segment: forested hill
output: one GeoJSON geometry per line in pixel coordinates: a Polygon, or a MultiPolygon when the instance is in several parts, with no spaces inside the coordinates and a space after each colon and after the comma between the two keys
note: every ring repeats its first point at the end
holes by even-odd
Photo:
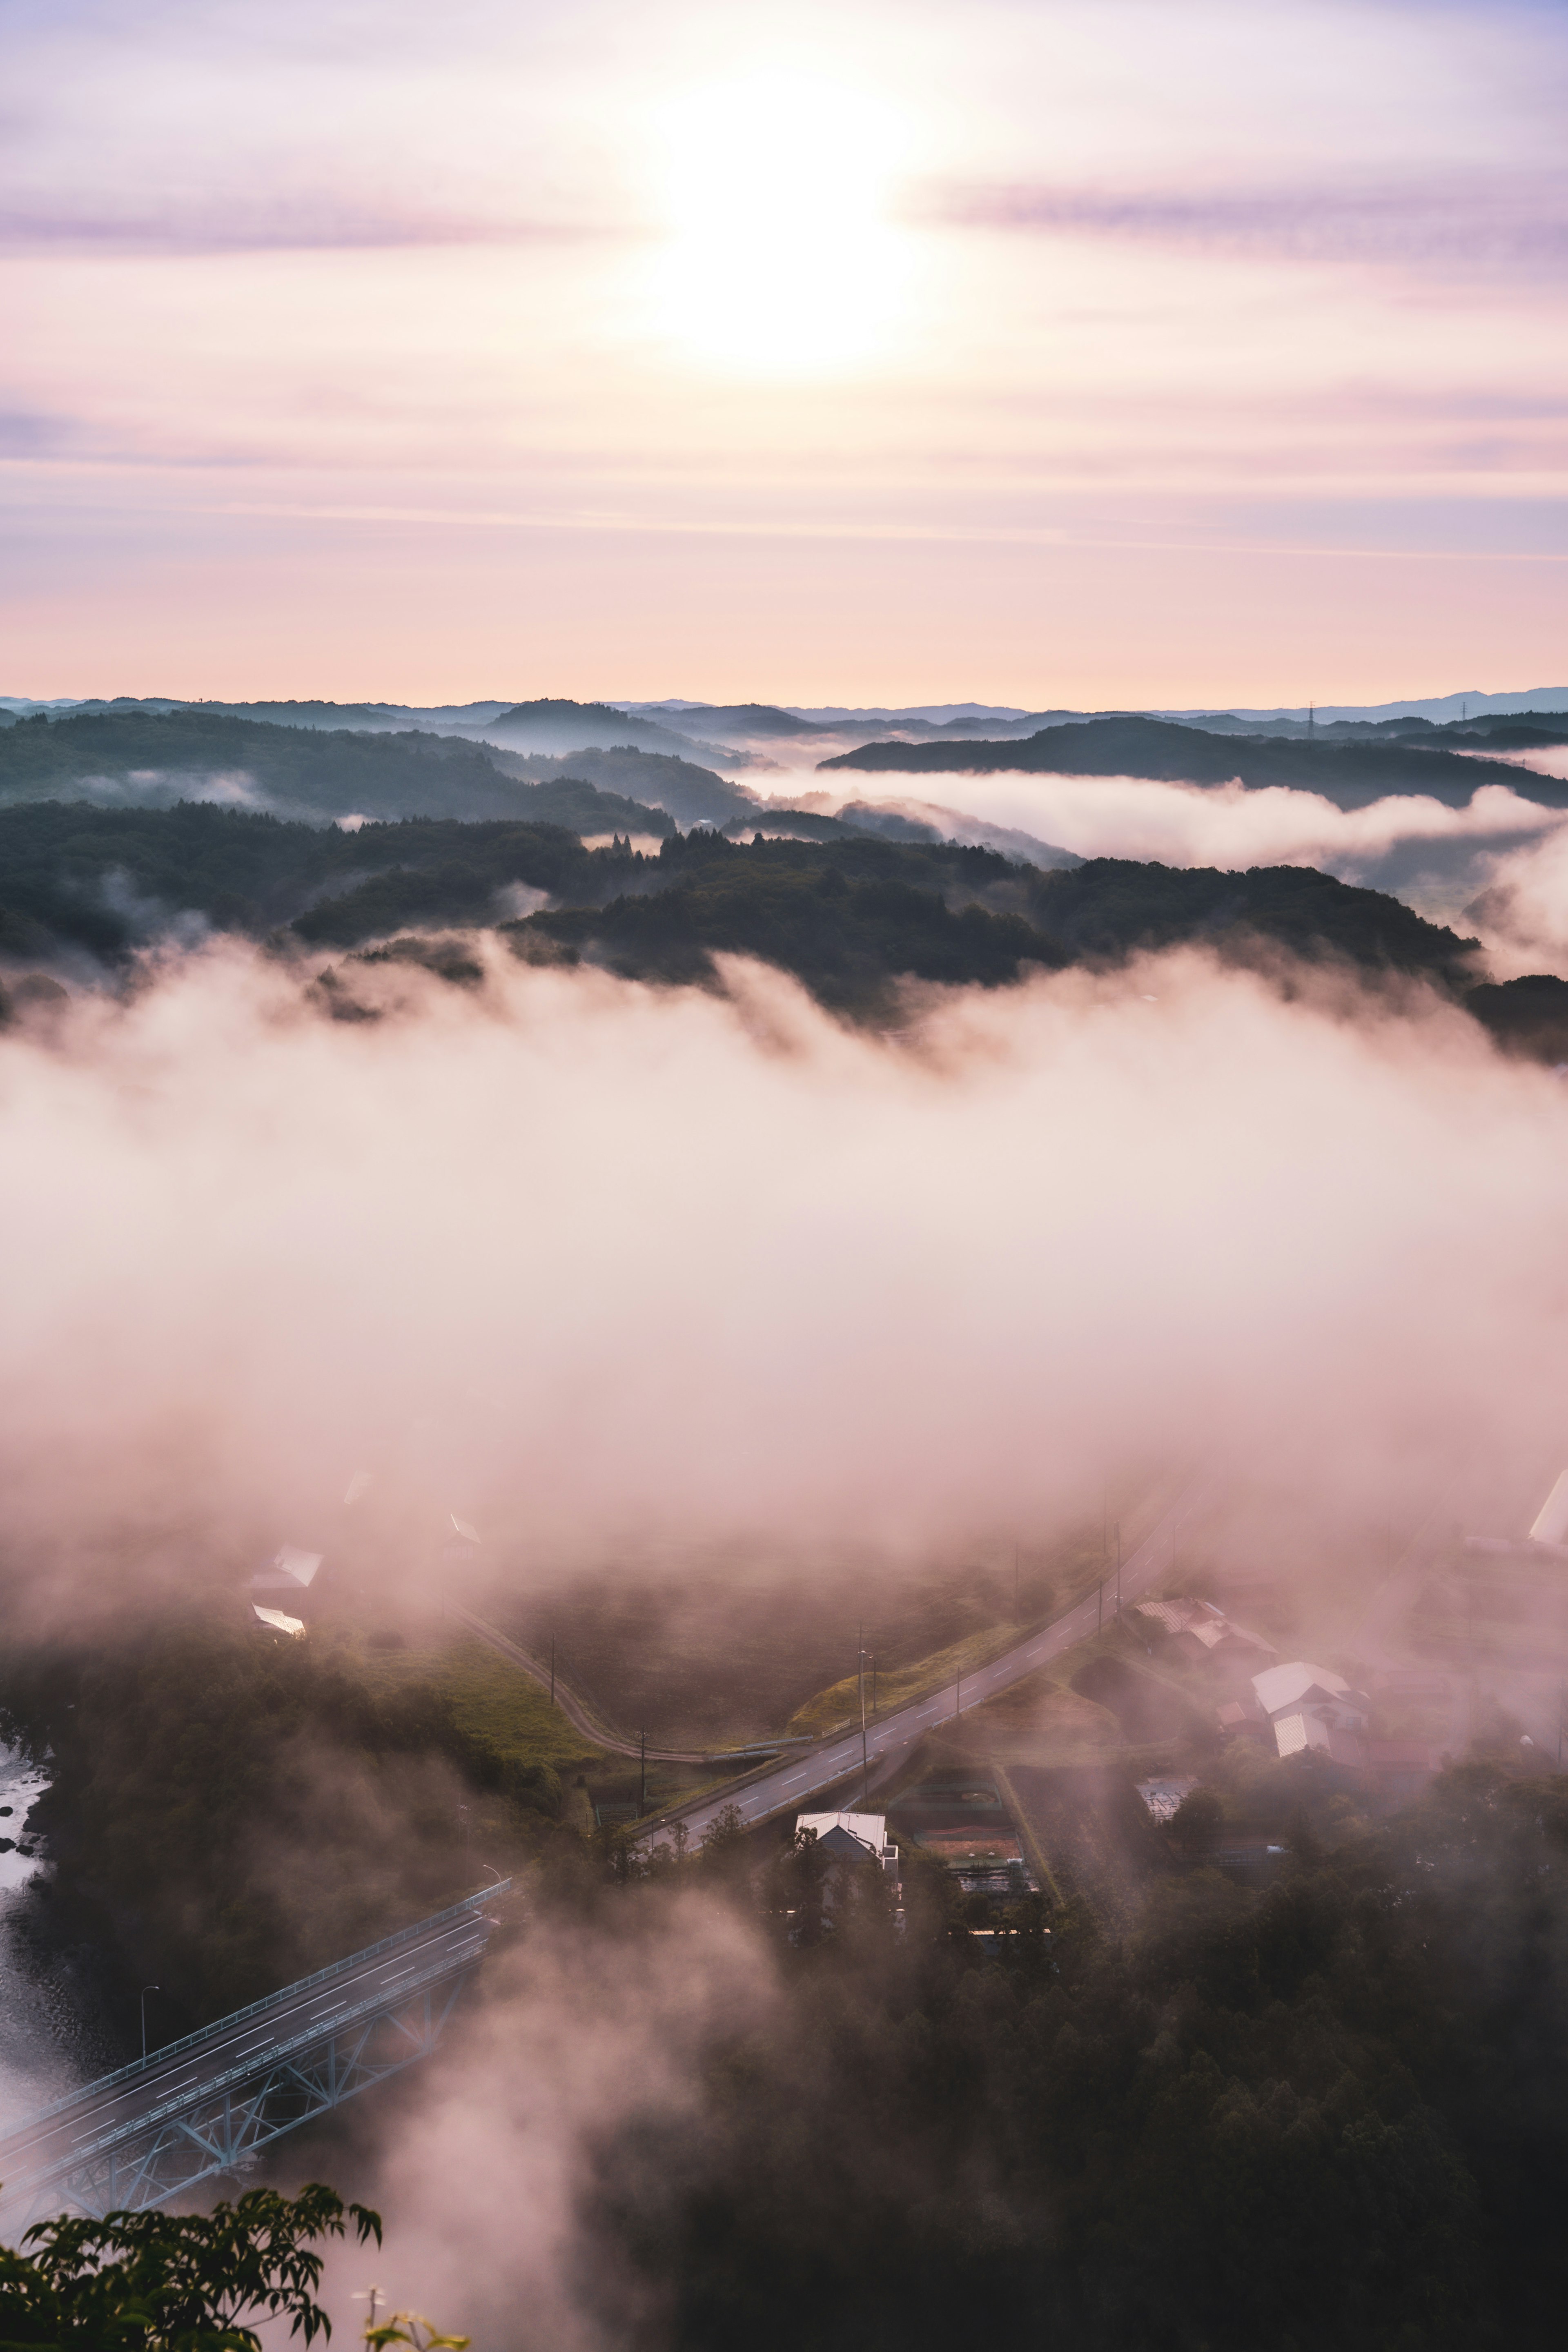
{"type": "Polygon", "coordinates": [[[1385,742],[1324,742],[1282,738],[1244,738],[1137,716],[1121,716],[1044,728],[1023,740],[870,743],[819,762],[823,770],[982,773],[1005,772],[1134,777],[1210,785],[1238,780],[1248,788],[1283,787],[1317,793],[1342,807],[1359,806],[1386,795],[1420,793],[1459,807],[1483,784],[1500,784],[1547,806],[1568,806],[1568,783],[1500,761],[1453,751],[1385,742]]]}
{"type": "Polygon", "coordinates": [[[346,831],[191,803],[161,812],[48,802],[0,809],[0,955],[45,961],[62,950],[79,950],[112,964],[142,941],[206,927],[264,938],[297,920],[299,937],[351,946],[412,925],[486,923],[504,913],[509,885],[584,904],[624,889],[647,864],[626,849],[589,851],[565,828],[502,821],[473,824],[416,818],[346,831]]]}
{"type": "MultiPolygon", "coordinates": [[[[1135,953],[1197,942],[1228,960],[1274,970],[1283,955],[1342,967],[1373,978],[1422,979],[1469,1009],[1510,1050],[1556,1062],[1568,1059],[1568,983],[1546,976],[1488,984],[1476,943],[1424,919],[1397,899],[1298,866],[1227,873],[1100,858],[1057,872],[1023,865],[985,847],[876,838],[836,828],[827,838],[733,841],[709,830],[668,836],[657,856],[641,855],[626,836],[593,851],[564,827],[416,818],[342,831],[191,803],[159,812],[45,802],[0,811],[0,1011],[28,964],[79,979],[84,953],[108,974],[148,941],[230,930],[296,958],[321,950],[378,954],[403,934],[399,955],[422,956],[432,934],[492,929],[528,961],[591,962],[641,981],[715,986],[720,956],[748,956],[791,972],[831,1009],[856,1020],[898,1018],[902,980],[997,987],[1077,963],[1109,968],[1135,953]]],[[[445,965],[478,976],[472,956],[445,965]]]]}
{"type": "Polygon", "coordinates": [[[989,850],[858,839],[731,842],[709,833],[668,841],[658,859],[659,884],[598,907],[543,910],[511,928],[521,951],[573,958],[587,955],[631,976],[675,982],[706,978],[715,954],[751,954],[794,972],[826,1002],[847,1012],[874,1009],[898,976],[995,986],[1016,981],[1026,969],[1117,961],[1138,950],[1202,940],[1235,960],[1255,961],[1286,950],[1307,959],[1337,959],[1370,974],[1403,973],[1458,992],[1471,980],[1476,947],[1382,893],[1351,887],[1310,868],[1281,867],[1232,874],[1100,859],[1060,872],[1022,866],[989,850]]]}
{"type": "MultiPolygon", "coordinates": [[[[668,833],[672,817],[583,774],[582,762],[525,761],[515,754],[447,735],[352,731],[262,722],[206,711],[122,711],[22,719],[0,732],[0,806],[56,797],[140,810],[195,799],[306,818],[443,816],[463,819],[501,818],[566,825],[579,834],[668,833]]],[[[697,796],[711,792],[728,817],[747,799],[710,772],[676,760],[648,759],[640,769],[629,754],[616,768],[653,787],[697,796]]]]}

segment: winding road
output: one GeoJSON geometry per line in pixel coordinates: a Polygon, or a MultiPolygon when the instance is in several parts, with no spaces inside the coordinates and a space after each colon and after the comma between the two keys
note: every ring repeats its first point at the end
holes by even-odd
{"type": "MultiPolygon", "coordinates": [[[[763,1767],[717,1790],[663,1811],[643,1833],[645,1842],[654,1844],[679,1821],[696,1842],[721,1811],[732,1804],[749,1827],[806,1804],[864,1770],[869,1778],[940,1724],[996,1696],[1087,1638],[1100,1623],[1100,1596],[1099,1591],[960,1682],[868,1721],[864,1745],[858,1726],[763,1767]]],[[[1135,1550],[1121,1563],[1121,1593],[1123,1605],[1140,1597],[1172,1566],[1178,1535],[1210,1498],[1208,1490],[1194,1482],[1182,1490],[1135,1550]]],[[[1106,1615],[1114,1608],[1110,1579],[1103,1589],[1106,1615]]]]}

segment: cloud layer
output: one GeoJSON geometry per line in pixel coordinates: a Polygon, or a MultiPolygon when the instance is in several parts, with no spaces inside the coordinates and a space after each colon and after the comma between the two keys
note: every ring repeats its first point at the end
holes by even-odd
{"type": "Polygon", "coordinates": [[[0,1349],[0,1444],[13,1543],[46,1615],[175,1574],[224,1579],[251,1554],[322,1525],[355,1466],[374,1465],[389,1503],[383,1573],[427,1582],[447,1510],[487,1530],[489,1570],[517,1582],[660,1539],[747,1544],[808,1560],[851,1544],[906,1561],[946,1554],[981,1529],[1047,1530],[1124,1460],[1200,1454],[1275,1464],[1283,1477],[1331,1459],[1336,1486],[1389,1507],[1437,1479],[1554,1452],[1568,1426],[1552,1274],[1565,1242],[1560,1170],[1568,1102],[1547,1073],[1502,1064],[1463,1016],[1418,999],[1392,1009],[1301,995],[1181,955],[1104,982],[1070,974],[1015,993],[932,1002],[895,1045],[840,1031],[773,974],[741,972],[733,1002],[498,965],[479,998],[397,968],[355,982],[402,1003],[378,1024],[335,1023],[300,1002],[299,978],[221,944],[168,959],[128,1005],[80,1003],[53,1033],[0,1043],[0,1207],[19,1252],[0,1349]]]}

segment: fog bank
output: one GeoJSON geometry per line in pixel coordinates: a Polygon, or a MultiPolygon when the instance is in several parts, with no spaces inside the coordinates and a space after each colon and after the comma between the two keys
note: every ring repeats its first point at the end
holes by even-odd
{"type": "Polygon", "coordinates": [[[1403,1510],[1434,1483],[1554,1456],[1568,1423],[1554,1276],[1568,1234],[1568,1098],[1549,1073],[1501,1062],[1464,1016],[1417,995],[1379,1004],[1310,981],[1297,997],[1187,951],[1102,980],[1074,971],[1010,992],[921,996],[893,1043],[845,1031],[775,973],[736,970],[731,1001],[494,961],[482,990],[451,989],[405,967],[360,968],[393,1007],[379,1024],[323,1018],[292,971],[218,941],[153,964],[128,1003],[79,998],[62,1026],[0,1040],[0,1193],[12,1255],[0,1358],[0,1441],[14,1559],[30,1561],[33,1610],[56,1620],[120,1580],[232,1577],[265,1545],[307,1537],[362,1466],[388,1498],[378,1559],[387,1580],[428,1580],[437,1531],[454,1508],[485,1531],[487,1569],[518,1577],[655,1539],[867,1545],[895,1558],[929,1557],[985,1528],[1038,1531],[1086,1500],[1112,1464],[1179,1454],[1259,1466],[1378,1509],[1403,1510]]]}

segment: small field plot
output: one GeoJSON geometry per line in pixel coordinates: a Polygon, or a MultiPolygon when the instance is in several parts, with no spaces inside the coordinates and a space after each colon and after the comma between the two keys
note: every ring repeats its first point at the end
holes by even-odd
{"type": "Polygon", "coordinates": [[[471,1759],[479,1777],[513,1782],[531,1769],[581,1765],[599,1756],[531,1677],[488,1646],[467,1633],[454,1635],[445,1620],[433,1619],[398,1633],[395,1646],[373,1637],[352,1643],[354,1667],[374,1691],[426,1694],[449,1722],[465,1756],[471,1759]]]}
{"type": "Polygon", "coordinates": [[[1042,1852],[1062,1899],[1081,1897],[1111,1932],[1121,1932],[1132,1924],[1149,1881],[1174,1868],[1169,1847],[1150,1817],[1125,1769],[1109,1763],[1060,1768],[1012,1764],[1005,1777],[1024,1829],[1042,1852]]]}

